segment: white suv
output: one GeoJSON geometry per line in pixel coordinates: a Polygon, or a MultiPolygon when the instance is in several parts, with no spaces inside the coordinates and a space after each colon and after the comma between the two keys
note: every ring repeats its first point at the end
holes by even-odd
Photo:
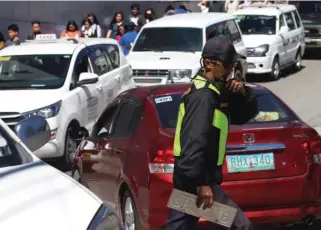
{"type": "MultiPolygon", "coordinates": [[[[12,127],[24,118],[34,115],[40,115],[46,118],[51,130],[51,141],[35,152],[39,158],[55,158],[60,157],[65,163],[69,165],[73,156],[76,146],[69,136],[69,130],[78,126],[85,126],[90,129],[107,105],[121,92],[135,86],[132,77],[132,71],[116,40],[110,39],[52,39],[48,36],[49,40],[36,40],[23,43],[19,46],[7,47],[0,51],[0,118],[12,127]]],[[[39,38],[46,39],[46,34],[39,38]]]]}
{"type": "MultiPolygon", "coordinates": [[[[161,18],[146,24],[141,30],[136,39],[128,56],[128,60],[133,68],[133,77],[136,85],[141,86],[160,84],[189,82],[198,72],[201,68],[200,63],[202,49],[208,37],[213,36],[223,35],[232,41],[238,53],[246,56],[246,49],[244,45],[241,33],[233,15],[222,13],[209,13],[205,14],[199,13],[191,13],[187,14],[180,14],[161,18]]],[[[235,77],[245,81],[245,75],[247,71],[246,60],[240,60],[236,68],[235,77]]]]}
{"type": "Polygon", "coordinates": [[[280,71],[285,68],[292,66],[298,70],[301,68],[302,59],[301,58],[304,54],[305,50],[304,33],[304,29],[299,15],[294,5],[282,5],[264,5],[245,7],[234,12],[238,23],[242,31],[244,41],[247,51],[248,73],[257,74],[270,73],[270,75],[273,80],[277,80],[280,76],[280,71]]]}

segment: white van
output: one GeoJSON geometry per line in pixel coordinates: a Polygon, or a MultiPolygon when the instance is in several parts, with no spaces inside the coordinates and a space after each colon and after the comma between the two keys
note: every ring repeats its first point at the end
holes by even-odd
{"type": "Polygon", "coordinates": [[[69,130],[79,126],[85,126],[90,129],[107,105],[121,92],[135,86],[132,77],[132,71],[116,40],[112,39],[56,39],[48,36],[49,40],[46,39],[46,35],[42,35],[41,39],[23,43],[19,46],[11,46],[0,50],[0,117],[8,126],[13,127],[20,121],[30,116],[39,115],[46,118],[51,130],[51,140],[45,145],[34,153],[40,158],[60,158],[69,166],[76,148],[75,142],[69,137],[69,130]]]}
{"type": "Polygon", "coordinates": [[[280,76],[280,71],[285,68],[292,66],[298,71],[302,65],[302,57],[305,51],[305,35],[303,26],[299,15],[294,5],[264,5],[245,7],[234,12],[238,23],[242,31],[244,41],[247,51],[248,73],[257,74],[270,73],[270,75],[273,80],[277,80],[280,76]]]}
{"type": "MultiPolygon", "coordinates": [[[[208,36],[225,35],[227,38],[232,40],[238,53],[246,56],[246,49],[242,39],[242,35],[233,15],[222,13],[209,13],[205,14],[199,13],[190,13],[186,14],[179,14],[158,19],[147,24],[142,28],[136,39],[128,56],[128,59],[133,69],[133,75],[134,81],[138,86],[142,86],[160,84],[189,82],[198,72],[201,68],[200,63],[202,49],[206,41],[208,36]]],[[[245,75],[247,71],[246,60],[240,60],[235,71],[235,77],[245,81],[245,75]]]]}

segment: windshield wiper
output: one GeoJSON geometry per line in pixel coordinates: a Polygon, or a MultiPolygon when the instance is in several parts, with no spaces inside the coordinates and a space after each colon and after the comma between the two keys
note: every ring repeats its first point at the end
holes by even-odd
{"type": "Polygon", "coordinates": [[[22,79],[18,79],[12,80],[14,79],[10,80],[6,80],[0,79],[0,83],[5,83],[16,82],[20,82],[27,81],[22,79]]]}
{"type": "Polygon", "coordinates": [[[162,50],[156,49],[147,48],[143,48],[143,49],[140,50],[143,51],[147,51],[160,52],[164,52],[162,50]]]}
{"type": "Polygon", "coordinates": [[[197,51],[184,50],[179,50],[176,52],[180,52],[191,53],[195,53],[197,51]]]}

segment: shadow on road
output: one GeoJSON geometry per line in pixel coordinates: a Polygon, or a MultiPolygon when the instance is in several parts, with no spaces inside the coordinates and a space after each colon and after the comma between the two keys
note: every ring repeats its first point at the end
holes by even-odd
{"type": "Polygon", "coordinates": [[[317,49],[309,50],[306,49],[305,51],[305,55],[303,57],[304,60],[321,60],[321,49],[317,49]]]}

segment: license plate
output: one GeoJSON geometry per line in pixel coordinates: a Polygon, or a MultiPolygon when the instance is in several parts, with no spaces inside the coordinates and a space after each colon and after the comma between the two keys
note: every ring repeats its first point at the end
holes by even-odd
{"type": "Polygon", "coordinates": [[[311,39],[309,38],[305,38],[305,42],[308,43],[312,42],[311,41],[311,39]]]}
{"type": "Polygon", "coordinates": [[[168,202],[168,207],[194,216],[205,219],[211,222],[221,225],[225,227],[230,228],[235,218],[238,209],[216,202],[214,202],[213,206],[209,209],[203,210],[203,208],[198,208],[196,205],[196,196],[192,194],[182,191],[175,189],[173,189],[172,193],[168,202]]]}
{"type": "Polygon", "coordinates": [[[226,156],[226,158],[228,173],[246,172],[255,171],[260,171],[275,170],[274,154],[272,153],[265,153],[261,154],[241,155],[234,155],[226,156]]]}

